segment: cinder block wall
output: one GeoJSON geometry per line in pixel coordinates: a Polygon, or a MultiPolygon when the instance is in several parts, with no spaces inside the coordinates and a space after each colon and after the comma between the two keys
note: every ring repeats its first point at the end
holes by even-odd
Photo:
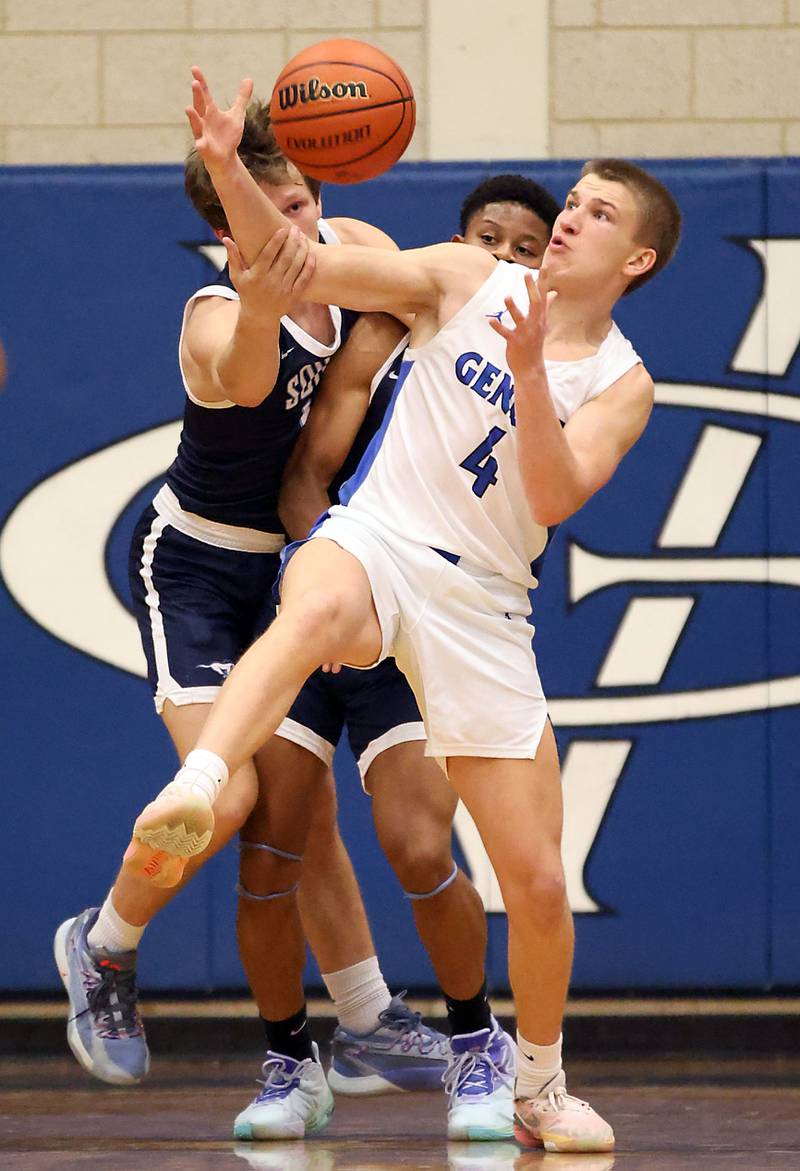
{"type": "Polygon", "coordinates": [[[800,0],[551,0],[550,144],[552,156],[588,157],[594,154],[634,156],[780,155],[800,153],[800,0]]]}
{"type": "Polygon", "coordinates": [[[419,127],[408,158],[443,158],[441,128],[449,118],[458,126],[459,93],[435,84],[437,70],[459,74],[485,91],[484,115],[503,155],[581,156],[600,153],[639,155],[800,154],[800,0],[526,0],[500,0],[489,6],[473,0],[196,0],[0,0],[0,163],[173,162],[183,157],[188,139],[182,110],[188,96],[188,65],[203,63],[217,92],[231,98],[244,70],[253,71],[257,93],[267,94],[282,63],[301,47],[321,38],[343,34],[373,41],[398,59],[411,78],[419,103],[419,127]],[[549,102],[525,112],[535,130],[527,139],[515,124],[510,132],[502,107],[505,80],[527,72],[546,75],[549,102]],[[482,68],[488,49],[505,36],[505,67],[482,68]],[[531,14],[528,34],[519,35],[520,12],[531,14]]]}

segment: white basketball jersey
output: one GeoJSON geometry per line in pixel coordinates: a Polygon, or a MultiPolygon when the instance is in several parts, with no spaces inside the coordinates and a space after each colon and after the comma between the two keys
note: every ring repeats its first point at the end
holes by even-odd
{"type": "MultiPolygon", "coordinates": [[[[518,464],[513,380],[506,364],[506,342],[490,327],[490,320],[502,317],[506,295],[526,308],[525,267],[502,262],[464,306],[423,347],[408,350],[382,428],[374,438],[355,475],[343,486],[334,515],[343,508],[370,527],[422,543],[529,588],[537,583],[531,567],[547,546],[548,530],[532,520],[518,464]]],[[[545,363],[552,402],[563,425],[581,405],[603,392],[641,360],[614,324],[596,354],[578,361],[545,363]]]]}

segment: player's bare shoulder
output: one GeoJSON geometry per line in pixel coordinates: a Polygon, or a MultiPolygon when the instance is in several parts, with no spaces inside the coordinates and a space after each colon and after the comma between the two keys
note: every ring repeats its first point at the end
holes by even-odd
{"type": "Polygon", "coordinates": [[[599,396],[599,401],[616,404],[649,414],[654,402],[654,381],[644,365],[640,362],[635,365],[618,379],[599,396]]]}
{"type": "Polygon", "coordinates": [[[222,351],[229,343],[234,334],[240,310],[239,301],[219,296],[204,296],[192,301],[187,308],[180,346],[180,360],[185,379],[193,395],[205,401],[219,401],[224,398],[217,387],[214,373],[217,359],[222,351]]]}
{"type": "Polygon", "coordinates": [[[398,250],[398,246],[390,236],[377,227],[357,219],[346,217],[335,217],[327,221],[342,243],[353,244],[382,248],[390,250],[398,250]]]}
{"type": "Polygon", "coordinates": [[[621,451],[628,451],[643,432],[651,414],[654,401],[654,381],[642,363],[637,363],[594,400],[593,405],[603,411],[606,424],[611,425],[618,438],[621,451]]]}

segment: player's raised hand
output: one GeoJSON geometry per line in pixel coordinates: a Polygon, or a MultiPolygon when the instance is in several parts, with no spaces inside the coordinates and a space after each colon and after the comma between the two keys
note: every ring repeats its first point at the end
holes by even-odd
{"type": "Polygon", "coordinates": [[[555,290],[543,294],[538,283],[530,274],[526,274],[525,281],[529,304],[526,312],[520,309],[512,297],[505,298],[506,309],[514,327],[504,325],[501,321],[493,318],[489,322],[492,329],[506,340],[506,355],[513,373],[521,372],[543,359],[543,348],[546,335],[548,306],[556,297],[555,290]]]}
{"type": "Polygon", "coordinates": [[[246,109],[253,92],[253,82],[248,77],[242,81],[233,105],[228,110],[221,110],[215,103],[204,75],[198,66],[192,66],[192,105],[185,108],[198,152],[208,167],[225,163],[235,157],[236,150],[241,140],[246,109]]]}

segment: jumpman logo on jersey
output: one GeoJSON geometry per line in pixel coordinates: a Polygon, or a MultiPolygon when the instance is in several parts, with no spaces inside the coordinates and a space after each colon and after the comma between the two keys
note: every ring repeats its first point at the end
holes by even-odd
{"type": "Polygon", "coordinates": [[[485,317],[489,319],[493,319],[499,322],[507,311],[505,307],[498,312],[486,314],[485,317]]]}

